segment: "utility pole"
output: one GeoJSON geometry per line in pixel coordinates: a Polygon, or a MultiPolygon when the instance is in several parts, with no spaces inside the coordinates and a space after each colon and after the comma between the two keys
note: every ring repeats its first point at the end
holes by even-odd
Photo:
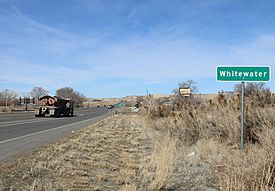
{"type": "Polygon", "coordinates": [[[149,94],[148,90],[146,90],[146,93],[149,106],[150,105],[149,94]]]}
{"type": "Polygon", "coordinates": [[[25,102],[25,110],[27,111],[28,110],[28,106],[29,98],[27,97],[24,98],[25,102]]]}
{"type": "Polygon", "coordinates": [[[8,89],[5,89],[5,104],[7,110],[7,97],[8,89]]]}

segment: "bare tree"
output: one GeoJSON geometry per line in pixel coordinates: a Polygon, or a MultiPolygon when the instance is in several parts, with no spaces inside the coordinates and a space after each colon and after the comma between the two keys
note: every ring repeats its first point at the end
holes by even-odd
{"type": "Polygon", "coordinates": [[[74,91],[74,89],[70,87],[63,87],[65,88],[61,88],[57,90],[56,91],[56,96],[57,96],[70,99],[74,101],[75,106],[79,106],[78,107],[82,104],[83,100],[85,97],[84,95],[77,91],[74,91]]]}
{"type": "Polygon", "coordinates": [[[179,88],[190,88],[192,94],[193,93],[197,93],[198,91],[198,89],[196,85],[195,86],[196,82],[192,80],[188,80],[186,81],[185,81],[178,83],[178,88],[173,89],[172,92],[173,93],[177,95],[179,94],[179,88]]]}
{"type": "MultiPolygon", "coordinates": [[[[272,102],[272,93],[270,89],[270,88],[265,87],[265,83],[261,82],[259,83],[247,83],[244,89],[244,95],[252,98],[262,103],[266,103],[268,104],[272,102]]],[[[241,84],[236,84],[234,87],[234,91],[239,92],[240,94],[241,90],[241,84]]]]}
{"type": "Polygon", "coordinates": [[[67,87],[63,87],[65,88],[61,88],[57,90],[56,91],[56,96],[62,97],[65,98],[72,99],[73,97],[74,92],[73,88],[67,87]]]}
{"type": "MultiPolygon", "coordinates": [[[[263,92],[268,90],[270,89],[265,87],[265,83],[262,82],[258,83],[250,83],[248,82],[245,87],[244,92],[245,95],[248,96],[258,95],[263,92]]],[[[234,87],[234,91],[239,92],[241,92],[241,84],[236,84],[234,87]]]]}
{"type": "Polygon", "coordinates": [[[42,97],[49,94],[49,91],[45,90],[43,87],[39,87],[35,86],[37,87],[33,87],[32,91],[30,92],[32,97],[33,97],[37,100],[42,97]]]}
{"type": "Polygon", "coordinates": [[[74,100],[75,105],[78,107],[82,104],[85,98],[84,94],[81,93],[77,91],[75,91],[73,95],[72,100],[74,100]]]}
{"type": "Polygon", "coordinates": [[[172,93],[176,95],[180,94],[179,93],[179,88],[176,88],[172,90],[172,93]]]}
{"type": "Polygon", "coordinates": [[[9,89],[6,89],[0,92],[0,104],[6,106],[10,105],[12,101],[14,101],[16,99],[17,95],[18,94],[14,91],[9,89]]]}

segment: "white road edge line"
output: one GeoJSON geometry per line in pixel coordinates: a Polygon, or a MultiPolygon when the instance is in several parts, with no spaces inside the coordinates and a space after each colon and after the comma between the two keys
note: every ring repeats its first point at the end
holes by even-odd
{"type": "Polygon", "coordinates": [[[46,130],[30,134],[18,137],[17,137],[10,139],[2,141],[0,143],[1,144],[12,141],[28,137],[33,136],[35,135],[44,133],[59,129],[72,125],[74,125],[85,122],[93,120],[101,117],[104,116],[104,115],[100,116],[94,118],[81,121],[78,122],[65,125],[51,129],[46,130]]]}
{"type": "Polygon", "coordinates": [[[18,115],[29,115],[34,113],[34,111],[32,112],[31,110],[31,112],[17,113],[8,114],[4,113],[0,113],[0,117],[8,117],[18,115]]]}
{"type": "Polygon", "coordinates": [[[18,125],[25,124],[34,123],[48,121],[58,120],[60,118],[55,118],[53,119],[44,119],[34,120],[30,119],[22,121],[18,122],[20,121],[12,121],[0,123],[0,127],[4,127],[18,125]]]}

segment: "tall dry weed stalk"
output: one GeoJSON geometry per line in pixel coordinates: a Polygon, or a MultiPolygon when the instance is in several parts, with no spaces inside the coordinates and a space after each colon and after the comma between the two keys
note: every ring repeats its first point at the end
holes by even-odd
{"type": "Polygon", "coordinates": [[[154,175],[154,180],[150,183],[149,188],[149,190],[156,191],[157,191],[164,188],[169,186],[168,184],[172,177],[173,169],[174,164],[177,158],[177,156],[176,141],[170,138],[166,137],[160,136],[155,142],[152,154],[150,164],[151,162],[151,168],[155,170],[153,171],[154,175]]]}
{"type": "Polygon", "coordinates": [[[50,181],[46,180],[39,179],[35,179],[31,186],[27,189],[30,191],[53,191],[58,189],[55,188],[54,187],[50,181]]]}
{"type": "Polygon", "coordinates": [[[220,190],[231,191],[270,191],[274,190],[275,183],[274,178],[274,164],[268,163],[270,164],[264,164],[260,173],[260,171],[256,171],[252,174],[248,174],[238,173],[234,171],[229,172],[222,177],[220,179],[220,190]]]}
{"type": "MultiPolygon", "coordinates": [[[[192,101],[184,100],[184,102],[166,106],[161,105],[157,106],[152,106],[147,109],[148,118],[151,122],[151,127],[169,137],[177,141],[175,145],[177,150],[181,150],[181,148],[192,149],[196,152],[194,159],[198,160],[199,165],[195,168],[191,165],[186,170],[191,172],[190,176],[195,175],[196,169],[205,169],[200,173],[205,177],[199,181],[200,185],[195,187],[195,181],[183,181],[183,184],[190,184],[194,190],[221,190],[236,191],[240,190],[247,191],[253,190],[257,191],[268,190],[274,190],[275,142],[275,118],[275,109],[271,102],[266,102],[266,99],[247,98],[245,108],[245,150],[241,153],[239,149],[240,125],[240,105],[239,96],[228,98],[224,96],[220,96],[207,102],[192,101]]],[[[187,163],[187,158],[183,154],[181,160],[187,163]]],[[[177,186],[185,189],[188,185],[177,186]]],[[[176,177],[180,180],[184,180],[184,177],[176,177]]],[[[160,190],[159,187],[154,187],[160,190]]]]}
{"type": "Polygon", "coordinates": [[[177,153],[176,141],[171,138],[158,133],[153,137],[153,146],[151,154],[143,159],[141,163],[140,170],[138,174],[137,182],[133,184],[124,186],[122,190],[128,190],[148,191],[169,190],[172,185],[174,176],[174,164],[178,158],[177,153]]]}
{"type": "Polygon", "coordinates": [[[239,125],[238,118],[239,114],[230,107],[219,107],[215,104],[206,104],[196,105],[188,104],[184,104],[173,108],[160,106],[156,108],[152,108],[149,115],[152,120],[152,124],[155,128],[168,133],[172,137],[176,137],[180,140],[185,144],[192,144],[196,143],[198,139],[205,138],[212,138],[214,137],[219,139],[222,141],[227,141],[235,144],[238,140],[238,129],[239,125]]]}

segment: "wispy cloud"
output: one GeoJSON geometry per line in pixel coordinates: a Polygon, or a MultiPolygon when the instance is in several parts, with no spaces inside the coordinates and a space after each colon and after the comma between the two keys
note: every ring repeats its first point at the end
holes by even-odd
{"type": "Polygon", "coordinates": [[[173,1],[169,3],[162,1],[144,1],[139,3],[126,1],[113,2],[80,0],[77,5],[69,1],[53,4],[54,14],[45,16],[49,11],[40,7],[39,13],[35,13],[15,3],[11,3],[10,9],[4,11],[0,9],[0,59],[2,86],[6,83],[21,83],[27,86],[39,85],[53,89],[65,86],[70,86],[82,88],[93,84],[90,88],[92,92],[96,88],[100,89],[115,87],[127,87],[129,92],[135,91],[133,87],[140,83],[147,86],[172,82],[176,84],[180,79],[195,78],[215,78],[215,65],[230,64],[256,64],[261,65],[266,64],[274,66],[275,33],[273,21],[265,19],[259,20],[255,14],[259,9],[252,7],[248,11],[244,4],[239,5],[234,1],[209,1],[205,2],[195,1],[173,1]],[[250,15],[248,22],[244,24],[239,19],[250,15]],[[243,11],[235,11],[236,6],[243,11]],[[63,8],[65,12],[57,12],[63,8]],[[257,24],[262,28],[255,28],[257,24]],[[63,19],[54,20],[55,17],[63,19]],[[243,24],[242,28],[237,28],[243,24]]]}

